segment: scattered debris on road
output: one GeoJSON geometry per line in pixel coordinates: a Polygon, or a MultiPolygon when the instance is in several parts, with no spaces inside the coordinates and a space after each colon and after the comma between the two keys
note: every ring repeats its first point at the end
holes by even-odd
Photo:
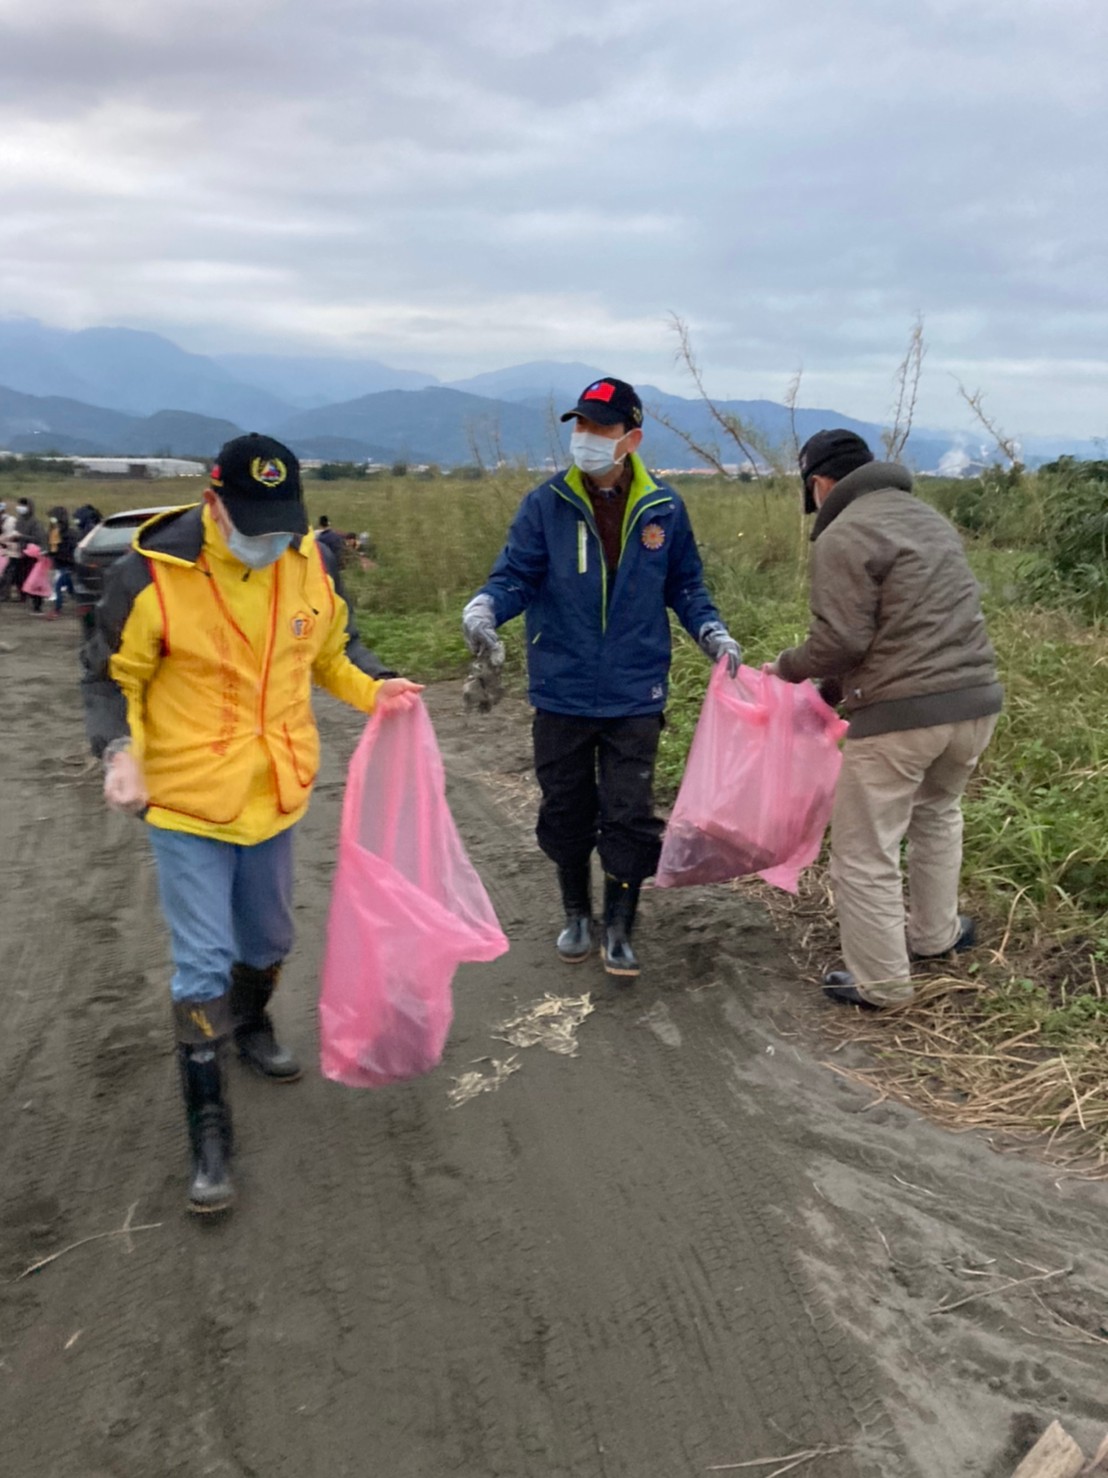
{"type": "Polygon", "coordinates": [[[1108,1435],[1102,1443],[1092,1460],[1087,1460],[1084,1452],[1056,1419],[1043,1434],[1015,1471],[1012,1478],[1074,1478],[1108,1472],[1108,1435]]]}
{"type": "Polygon", "coordinates": [[[483,1093],[496,1091],[505,1080],[519,1070],[520,1065],[514,1057],[504,1061],[493,1059],[478,1059],[479,1062],[491,1061],[491,1071],[488,1075],[476,1070],[464,1073],[454,1079],[454,1085],[448,1092],[447,1098],[453,1107],[458,1107],[475,1097],[483,1093]]]}
{"type": "Polygon", "coordinates": [[[528,1007],[518,1016],[500,1025],[496,1031],[497,1037],[519,1048],[541,1045],[549,1051],[561,1055],[576,1056],[578,1049],[577,1031],[581,1024],[595,1009],[588,992],[578,997],[560,997],[548,993],[544,998],[528,1007]]]}

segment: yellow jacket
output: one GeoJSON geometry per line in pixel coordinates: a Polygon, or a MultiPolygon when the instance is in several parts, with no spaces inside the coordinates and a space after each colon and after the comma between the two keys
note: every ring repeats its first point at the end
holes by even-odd
{"type": "Polygon", "coordinates": [[[346,648],[356,632],[312,534],[306,535],[264,571],[247,570],[229,551],[207,509],[203,505],[156,516],[137,532],[131,552],[111,571],[84,657],[86,706],[94,749],[102,750],[112,738],[129,738],[144,772],[151,803],[145,819],[155,826],[247,845],[263,841],[298,821],[307,807],[319,763],[319,736],[310,704],[313,681],[356,708],[371,712],[380,683],[353,663],[346,648]]]}

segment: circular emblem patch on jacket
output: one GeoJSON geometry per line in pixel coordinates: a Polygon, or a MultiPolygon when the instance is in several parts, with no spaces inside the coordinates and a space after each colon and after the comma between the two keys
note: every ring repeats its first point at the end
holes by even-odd
{"type": "Polygon", "coordinates": [[[310,635],[314,627],[314,618],[305,611],[298,611],[290,618],[290,629],[294,638],[305,639],[310,635]]]}
{"type": "Polygon", "coordinates": [[[250,471],[253,479],[267,486],[277,486],[284,482],[287,476],[287,470],[285,465],[281,460],[274,458],[255,458],[251,463],[250,471]]]}
{"type": "Polygon", "coordinates": [[[665,540],[665,531],[659,523],[650,523],[644,526],[641,535],[642,544],[649,550],[657,550],[663,547],[665,540]]]}

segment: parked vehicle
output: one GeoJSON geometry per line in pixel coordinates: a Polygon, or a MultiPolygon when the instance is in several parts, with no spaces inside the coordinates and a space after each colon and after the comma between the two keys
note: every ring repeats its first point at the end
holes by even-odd
{"type": "Polygon", "coordinates": [[[108,516],[81,539],[76,548],[74,575],[75,599],[79,613],[86,627],[91,624],[91,613],[102,591],[104,578],[111,566],[128,551],[137,528],[157,514],[168,511],[171,504],[166,506],[127,510],[108,516]]]}

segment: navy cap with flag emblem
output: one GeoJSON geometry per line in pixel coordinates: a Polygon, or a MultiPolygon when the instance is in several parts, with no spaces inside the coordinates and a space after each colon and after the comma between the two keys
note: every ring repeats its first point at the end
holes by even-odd
{"type": "Polygon", "coordinates": [[[562,422],[581,417],[606,426],[622,424],[629,430],[641,427],[643,420],[642,402],[633,387],[627,382],[607,376],[593,382],[582,391],[576,406],[560,416],[562,422]]]}

